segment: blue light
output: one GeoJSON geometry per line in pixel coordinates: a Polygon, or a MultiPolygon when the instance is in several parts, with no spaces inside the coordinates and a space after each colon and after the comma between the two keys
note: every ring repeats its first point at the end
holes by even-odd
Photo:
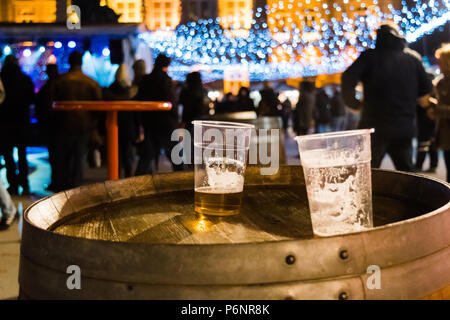
{"type": "Polygon", "coordinates": [[[23,52],[23,56],[26,57],[30,57],[31,55],[31,50],[27,48],[27,50],[26,48],[23,52]]]}
{"type": "Polygon", "coordinates": [[[10,55],[12,51],[10,47],[9,46],[5,46],[3,50],[4,55],[10,55]]]}
{"type": "MultiPolygon", "coordinates": [[[[389,10],[382,11],[375,0],[368,2],[357,1],[363,10],[351,6],[343,8],[336,4],[313,1],[308,2],[318,2],[306,9],[300,9],[288,16],[281,8],[288,6],[286,2],[293,0],[285,0],[266,7],[269,15],[267,20],[271,26],[270,31],[266,22],[258,23],[254,20],[250,21],[252,25],[243,35],[230,34],[230,29],[223,29],[218,19],[178,26],[173,35],[164,37],[151,33],[146,33],[144,39],[149,47],[155,51],[154,56],[162,52],[174,58],[169,72],[177,80],[183,80],[186,73],[191,70],[189,66],[203,64],[208,72],[204,74],[207,80],[221,79],[226,65],[237,63],[247,64],[251,80],[269,80],[341,72],[366,48],[373,48],[375,43],[375,31],[381,22],[392,19],[401,25],[401,31],[409,43],[441,26],[450,20],[447,0],[428,0],[435,5],[425,5],[418,0],[408,8],[405,2],[399,10],[388,4],[389,10]],[[309,46],[315,48],[314,59],[303,58],[304,48],[309,46]],[[324,9],[326,15],[320,15],[319,7],[324,9]],[[330,6],[336,8],[331,12],[330,6]],[[283,32],[276,35],[277,30],[283,32]]],[[[256,8],[255,13],[264,12],[262,8],[256,8]]],[[[302,4],[296,1],[298,7],[302,8],[302,4]]]]}
{"type": "Polygon", "coordinates": [[[104,48],[102,51],[103,56],[110,56],[110,52],[109,48],[104,48]]]}

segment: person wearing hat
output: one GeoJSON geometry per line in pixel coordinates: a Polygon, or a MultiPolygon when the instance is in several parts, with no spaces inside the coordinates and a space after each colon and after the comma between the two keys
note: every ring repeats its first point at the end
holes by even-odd
{"type": "Polygon", "coordinates": [[[342,75],[342,88],[344,100],[349,107],[355,109],[362,109],[359,128],[375,128],[375,132],[372,136],[372,167],[379,168],[385,155],[389,154],[397,170],[406,171],[414,171],[412,140],[416,134],[416,107],[419,99],[428,95],[433,89],[431,81],[428,77],[419,54],[407,47],[405,39],[401,36],[396,25],[388,23],[380,26],[378,30],[375,48],[362,52],[358,58],[342,75]],[[355,88],[361,81],[364,89],[363,102],[355,98],[355,88]]]}

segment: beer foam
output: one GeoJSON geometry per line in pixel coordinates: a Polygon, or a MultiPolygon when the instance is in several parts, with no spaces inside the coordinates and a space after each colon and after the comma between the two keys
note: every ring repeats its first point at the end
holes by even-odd
{"type": "Polygon", "coordinates": [[[244,183],[244,177],[245,167],[243,162],[237,160],[224,158],[218,158],[209,158],[206,163],[206,170],[208,185],[216,192],[223,192],[223,191],[235,193],[236,192],[242,192],[244,183]]]}

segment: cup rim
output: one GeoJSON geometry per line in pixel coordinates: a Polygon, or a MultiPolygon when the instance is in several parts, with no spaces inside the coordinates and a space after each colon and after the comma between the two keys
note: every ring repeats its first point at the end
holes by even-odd
{"type": "Polygon", "coordinates": [[[320,139],[337,138],[361,135],[366,134],[370,134],[375,132],[375,131],[374,127],[370,129],[365,129],[349,130],[333,132],[322,133],[318,134],[314,134],[298,136],[294,138],[297,142],[301,142],[320,139]]]}
{"type": "Polygon", "coordinates": [[[214,121],[207,120],[195,120],[191,122],[195,127],[195,125],[202,126],[207,126],[223,128],[249,128],[251,129],[255,127],[254,125],[237,122],[214,121]]]}

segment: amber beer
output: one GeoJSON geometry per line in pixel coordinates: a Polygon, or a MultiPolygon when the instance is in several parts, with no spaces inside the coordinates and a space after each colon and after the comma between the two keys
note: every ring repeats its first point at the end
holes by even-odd
{"type": "Polygon", "coordinates": [[[195,189],[195,197],[194,201],[195,207],[195,212],[206,215],[229,216],[239,214],[241,205],[242,197],[242,191],[234,192],[231,190],[220,190],[214,189],[210,187],[201,187],[195,189]]]}
{"type": "Polygon", "coordinates": [[[248,152],[251,139],[251,132],[254,127],[253,125],[231,122],[209,121],[193,121],[194,129],[194,179],[195,185],[194,208],[195,212],[202,215],[221,216],[230,216],[239,214],[242,200],[242,195],[244,187],[245,172],[248,156],[248,152]]]}

